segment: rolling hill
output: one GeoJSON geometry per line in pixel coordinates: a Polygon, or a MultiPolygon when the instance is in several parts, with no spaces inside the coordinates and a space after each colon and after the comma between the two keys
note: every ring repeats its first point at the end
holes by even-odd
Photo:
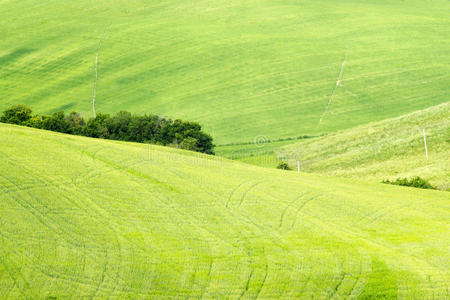
{"type": "Polygon", "coordinates": [[[23,103],[31,106],[39,113],[76,110],[90,116],[94,85],[96,89],[96,110],[107,113],[125,110],[140,113],[151,113],[199,121],[219,144],[253,141],[254,136],[262,135],[275,139],[309,134],[315,135],[397,116],[449,101],[450,45],[450,2],[445,0],[417,1],[359,0],[319,0],[281,1],[267,0],[237,1],[232,0],[201,1],[90,1],[30,0],[18,1],[0,0],[0,111],[13,104],[23,103]]]}
{"type": "Polygon", "coordinates": [[[291,145],[272,149],[273,155],[284,161],[288,161],[291,165],[296,166],[298,160],[302,160],[303,171],[331,175],[366,179],[379,182],[385,179],[395,179],[399,177],[409,177],[418,176],[428,179],[433,184],[444,190],[450,190],[450,102],[396,118],[369,124],[312,139],[305,139],[291,145]],[[425,129],[429,158],[426,158],[423,135],[423,129],[425,129]]]}
{"type": "Polygon", "coordinates": [[[63,298],[120,298],[145,299],[153,297],[184,298],[331,298],[355,297],[367,298],[441,299],[448,298],[450,275],[449,194],[445,192],[420,190],[310,174],[301,174],[257,167],[216,157],[163,147],[86,138],[9,125],[0,124],[0,295],[4,298],[58,299],[63,298]]]}

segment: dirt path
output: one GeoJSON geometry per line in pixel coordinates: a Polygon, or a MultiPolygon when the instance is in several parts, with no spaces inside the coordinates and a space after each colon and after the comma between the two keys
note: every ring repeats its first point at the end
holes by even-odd
{"type": "Polygon", "coordinates": [[[347,52],[346,52],[342,63],[341,66],[339,74],[337,79],[336,84],[333,89],[332,93],[330,97],[326,107],[319,121],[318,125],[319,127],[330,106],[334,98],[338,86],[340,86],[343,74],[344,67],[347,57],[347,52]]]}
{"type": "Polygon", "coordinates": [[[96,88],[98,77],[98,57],[100,49],[101,49],[102,43],[104,39],[111,24],[109,24],[105,29],[99,42],[96,54],[95,61],[95,75],[93,91],[92,106],[93,116],[95,119],[96,115],[95,106],[96,92],[96,88]]]}

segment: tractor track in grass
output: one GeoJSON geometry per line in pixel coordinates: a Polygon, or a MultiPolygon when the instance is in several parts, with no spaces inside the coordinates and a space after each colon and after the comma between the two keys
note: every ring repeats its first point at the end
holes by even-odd
{"type": "Polygon", "coordinates": [[[248,193],[252,190],[258,185],[262,183],[262,181],[259,181],[255,183],[248,188],[242,195],[240,199],[240,201],[238,205],[238,207],[240,207],[244,201],[247,196],[248,193]]]}
{"type": "Polygon", "coordinates": [[[253,271],[255,270],[251,269],[248,277],[246,281],[245,287],[243,291],[241,293],[239,297],[239,299],[241,299],[247,291],[248,291],[250,282],[253,275],[253,271]]]}
{"type": "MultiPolygon", "coordinates": [[[[93,290],[99,290],[99,286],[92,282],[91,278],[84,276],[80,277],[80,276],[76,277],[64,274],[53,269],[49,270],[45,269],[40,263],[40,259],[36,258],[32,258],[28,256],[24,256],[20,253],[14,250],[10,249],[11,253],[16,253],[18,257],[29,262],[27,266],[28,269],[35,271],[48,277],[54,279],[65,281],[69,283],[78,283],[76,284],[92,287],[93,290]]],[[[102,291],[110,291],[110,288],[106,288],[102,291]]],[[[11,242],[15,242],[12,239],[11,242]]]]}
{"type": "MultiPolygon", "coordinates": [[[[27,206],[23,206],[23,203],[16,198],[16,202],[21,205],[24,209],[35,216],[39,222],[55,233],[64,240],[76,248],[79,248],[80,244],[76,239],[68,239],[65,237],[74,236],[63,230],[61,226],[56,226],[60,228],[57,230],[55,226],[60,223],[56,219],[52,218],[47,214],[42,213],[37,210],[33,214],[33,208],[28,205],[31,209],[26,209],[27,206]],[[51,224],[43,220],[46,219],[54,225],[49,225],[51,224]],[[40,217],[35,213],[39,213],[40,217]]],[[[104,269],[101,278],[104,279],[106,270],[105,271],[106,265],[104,265],[104,269]]],[[[70,202],[74,202],[66,197],[63,197],[70,202]]],[[[98,291],[100,287],[101,281],[96,290],[98,291]]],[[[16,184],[7,178],[5,178],[13,184],[16,184]]],[[[32,195],[28,193],[30,197],[36,200],[32,195]]],[[[75,228],[75,224],[70,223],[74,229],[75,228]]],[[[67,280],[73,280],[73,277],[69,278],[68,276],[67,280]]],[[[83,248],[85,249],[85,244],[82,244],[83,248]]],[[[103,251],[108,251],[105,247],[103,251]]],[[[86,211],[89,216],[90,212],[86,211]]],[[[36,180],[41,181],[37,177],[36,180]]],[[[80,207],[80,206],[74,203],[76,206],[80,207]]],[[[67,223],[68,221],[66,218],[65,222],[67,223]]],[[[80,283],[86,284],[86,282],[82,282],[80,283]]],[[[9,163],[13,163],[10,160],[9,163]]],[[[42,268],[40,271],[42,272],[42,268]]],[[[18,167],[20,166],[15,166],[18,167]]]]}
{"type": "MultiPolygon", "coordinates": [[[[15,276],[13,274],[9,269],[9,268],[6,262],[5,263],[5,258],[2,256],[0,256],[0,260],[3,267],[10,278],[13,282],[13,284],[9,290],[8,293],[9,295],[15,286],[26,300],[26,298],[30,298],[26,295],[27,293],[22,286],[21,287],[18,281],[18,278],[15,276]]],[[[24,281],[25,286],[29,291],[29,286],[28,284],[22,276],[22,280],[24,281]]]]}
{"type": "Polygon", "coordinates": [[[293,201],[289,202],[288,204],[283,211],[280,217],[279,224],[278,228],[281,228],[282,226],[285,215],[288,209],[305,195],[308,193],[304,192],[303,192],[299,195],[301,196],[296,197],[293,201]]]}
{"type": "Polygon", "coordinates": [[[368,213],[358,220],[358,224],[362,225],[362,224],[366,225],[370,225],[375,222],[376,222],[385,216],[406,208],[410,206],[406,204],[405,205],[401,205],[390,209],[379,208],[374,212],[368,213]]]}
{"type": "Polygon", "coordinates": [[[409,207],[409,205],[401,205],[401,206],[394,208],[393,209],[384,211],[382,214],[377,215],[370,220],[370,221],[365,223],[367,226],[372,224],[378,221],[385,216],[389,215],[397,211],[399,211],[409,207]]]}
{"type": "MultiPolygon", "coordinates": [[[[10,196],[14,201],[26,211],[35,217],[40,223],[54,232],[58,235],[62,237],[63,240],[65,240],[71,244],[76,248],[80,246],[80,244],[77,240],[72,238],[68,238],[69,236],[72,237],[72,235],[60,228],[59,230],[53,228],[58,222],[53,218],[49,217],[49,215],[45,214],[29,204],[18,197],[10,196]],[[48,222],[45,222],[45,219],[48,219],[54,226],[50,226],[48,222]]],[[[31,198],[35,200],[37,199],[30,194],[27,195],[31,198]]],[[[14,184],[11,180],[10,182],[14,184]]],[[[36,202],[40,202],[39,200],[36,202]]]]}
{"type": "MultiPolygon", "coordinates": [[[[53,270],[51,272],[40,266],[40,260],[36,258],[34,259],[27,256],[24,256],[20,253],[14,250],[10,249],[11,253],[16,253],[18,257],[29,262],[30,263],[28,267],[29,269],[37,272],[50,278],[55,279],[66,281],[72,283],[76,283],[82,285],[91,286],[89,287],[95,288],[95,285],[91,281],[91,280],[86,277],[71,277],[68,275],[63,274],[57,271],[53,270]]],[[[13,240],[10,241],[13,242],[13,240]]]]}
{"type": "Polygon", "coordinates": [[[329,296],[330,299],[334,297],[338,291],[340,287],[345,279],[346,275],[346,272],[342,271],[341,270],[340,275],[338,278],[338,282],[331,291],[332,292],[327,292],[329,296]]]}
{"type": "Polygon", "coordinates": [[[265,264],[264,277],[257,291],[255,298],[256,299],[258,298],[263,288],[267,278],[268,274],[268,268],[267,257],[265,253],[264,248],[263,249],[265,259],[266,257],[265,262],[266,262],[265,264]]]}
{"type": "MultiPolygon", "coordinates": [[[[247,188],[245,190],[240,196],[239,201],[237,207],[240,207],[244,201],[248,193],[258,185],[262,183],[262,181],[256,181],[258,182],[254,182],[247,188]]],[[[229,208],[231,202],[233,197],[239,189],[242,186],[248,183],[253,182],[251,181],[246,181],[241,183],[233,189],[228,197],[227,201],[225,205],[226,208],[229,208]]]]}
{"type": "MultiPolygon", "coordinates": [[[[356,292],[356,295],[353,295],[356,287],[360,281],[363,275],[363,266],[364,258],[365,256],[360,253],[360,259],[359,272],[357,277],[355,277],[355,280],[352,286],[348,295],[350,297],[356,297],[360,295],[362,291],[356,292]]],[[[370,258],[367,254],[366,256],[370,258]]],[[[363,251],[362,249],[359,251],[363,251]]]]}
{"type": "Polygon", "coordinates": [[[305,293],[309,283],[311,280],[312,275],[311,268],[309,268],[309,272],[305,281],[299,290],[301,294],[299,295],[303,295],[305,293]]]}
{"type": "MultiPolygon", "coordinates": [[[[266,279],[268,275],[268,263],[267,258],[265,254],[264,247],[262,250],[263,255],[258,257],[264,256],[265,260],[265,266],[264,277],[257,291],[257,295],[259,295],[265,283],[266,279]]],[[[248,291],[250,283],[254,275],[255,269],[250,267],[250,272],[247,278],[245,286],[239,297],[240,298],[244,297],[244,296],[248,291]]],[[[252,249],[250,241],[245,237],[245,244],[248,260],[249,267],[254,264],[254,259],[251,257],[254,257],[250,251],[252,249]]],[[[235,216],[227,206],[232,200],[233,196],[240,187],[252,181],[248,181],[239,184],[231,191],[229,195],[225,206],[228,208],[229,213],[235,216]]],[[[257,181],[250,185],[242,194],[240,198],[240,203],[242,203],[249,192],[258,185],[262,183],[262,181],[257,181]]],[[[247,223],[251,224],[256,227],[259,231],[264,232],[264,227],[258,224],[257,224],[248,217],[241,214],[239,214],[241,218],[244,218],[247,223]]],[[[241,234],[241,238],[246,236],[241,234]]]]}
{"type": "Polygon", "coordinates": [[[98,283],[95,288],[95,290],[92,297],[91,297],[92,299],[96,297],[101,287],[104,282],[104,279],[107,271],[108,259],[109,261],[108,252],[108,248],[106,247],[104,247],[104,255],[105,253],[104,259],[105,259],[101,273],[101,277],[98,283]]]}
{"type": "MultiPolygon", "coordinates": [[[[90,278],[85,278],[85,281],[68,276],[53,270],[50,272],[47,270],[42,269],[44,268],[39,267],[39,260],[34,261],[29,258],[25,257],[18,253],[19,257],[22,257],[22,259],[27,259],[33,261],[33,263],[29,265],[34,267],[30,267],[35,270],[52,278],[56,278],[63,279],[69,281],[73,281],[82,284],[94,286],[90,281],[90,278]]],[[[60,239],[63,235],[45,223],[40,221],[40,223],[47,227],[50,231],[55,233],[60,239]]],[[[76,249],[80,249],[80,245],[78,243],[74,243],[68,239],[62,238],[64,240],[70,245],[71,245],[76,249]]],[[[94,259],[98,257],[91,252],[89,252],[89,256],[94,259]]],[[[85,245],[84,243],[82,248],[85,249],[85,245]]],[[[88,253],[85,251],[83,252],[86,254],[88,253]]],[[[85,261],[85,259],[82,260],[85,261]]],[[[63,234],[66,235],[68,234],[63,234]]]]}
{"type": "MultiPolygon", "coordinates": [[[[156,198],[169,209],[174,210],[184,218],[187,219],[191,219],[197,221],[195,222],[190,221],[192,222],[190,223],[196,227],[197,227],[203,231],[207,231],[209,235],[213,236],[217,239],[222,241],[224,243],[228,244],[233,247],[239,250],[241,250],[240,249],[221,237],[221,236],[214,232],[204,227],[200,226],[201,222],[198,221],[202,221],[196,217],[192,215],[189,215],[183,212],[178,208],[174,206],[169,205],[163,200],[158,196],[156,198]]],[[[126,237],[125,237],[131,244],[135,244],[138,248],[140,248],[145,252],[149,251],[145,248],[141,248],[140,245],[134,243],[134,242],[126,237]]],[[[209,267],[207,267],[212,269],[212,265],[209,267]]],[[[207,289],[207,287],[204,288],[207,289]]],[[[211,263],[212,264],[212,260],[211,263]]]]}
{"type": "Polygon", "coordinates": [[[292,230],[296,223],[298,214],[302,211],[307,204],[313,201],[318,198],[320,197],[318,196],[313,196],[307,200],[304,202],[303,202],[301,206],[299,206],[295,213],[294,218],[292,222],[290,227],[288,228],[287,232],[290,232],[292,230]]]}
{"type": "Polygon", "coordinates": [[[237,190],[246,182],[243,182],[238,185],[231,191],[229,195],[226,203],[225,206],[226,207],[228,208],[229,207],[229,203],[230,203],[233,196],[236,191],[237,190]]]}

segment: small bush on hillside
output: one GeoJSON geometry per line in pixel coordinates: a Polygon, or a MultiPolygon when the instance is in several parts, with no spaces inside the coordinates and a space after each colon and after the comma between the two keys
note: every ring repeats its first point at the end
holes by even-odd
{"type": "Polygon", "coordinates": [[[276,168],[278,169],[287,170],[292,170],[292,168],[285,162],[280,162],[277,166],[276,168]]]}
{"type": "Polygon", "coordinates": [[[397,179],[393,181],[387,180],[383,180],[382,183],[395,185],[412,187],[424,189],[437,189],[437,188],[433,186],[427,181],[417,176],[410,179],[404,178],[397,178],[397,179]]]}

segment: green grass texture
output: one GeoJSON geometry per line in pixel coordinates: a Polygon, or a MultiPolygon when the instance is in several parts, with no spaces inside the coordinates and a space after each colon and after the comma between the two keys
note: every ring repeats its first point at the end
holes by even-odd
{"type": "Polygon", "coordinates": [[[118,0],[80,1],[54,0],[36,1],[28,0],[18,1],[0,0],[0,110],[17,103],[29,104],[39,113],[77,110],[90,117],[95,81],[97,112],[112,113],[123,110],[139,113],[151,113],[200,122],[219,144],[253,141],[255,136],[264,135],[273,140],[307,134],[316,135],[398,116],[449,101],[450,45],[450,2],[442,0],[419,1],[415,0],[310,0],[288,1],[262,0],[240,1],[221,0],[213,1],[132,1],[118,0]]]}
{"type": "Polygon", "coordinates": [[[358,298],[443,299],[448,298],[450,275],[449,197],[447,192],[422,190],[319,175],[305,174],[258,167],[213,156],[156,146],[86,138],[9,125],[0,124],[0,294],[2,299],[77,299],[222,298],[233,299],[358,298]]]}
{"type": "Polygon", "coordinates": [[[366,125],[312,139],[306,139],[294,144],[271,150],[279,160],[288,161],[292,166],[296,165],[298,160],[302,161],[303,170],[307,172],[319,173],[331,175],[366,179],[379,182],[385,179],[392,180],[401,177],[408,177],[419,176],[428,180],[433,184],[444,190],[450,190],[450,102],[396,118],[366,125]],[[428,153],[427,160],[423,133],[424,129],[428,153]]]}

